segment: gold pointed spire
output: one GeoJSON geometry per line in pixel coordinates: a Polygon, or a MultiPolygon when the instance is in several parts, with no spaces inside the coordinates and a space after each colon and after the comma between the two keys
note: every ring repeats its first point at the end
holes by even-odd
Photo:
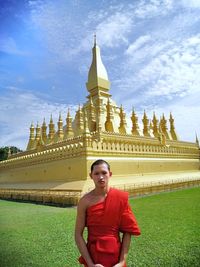
{"type": "Polygon", "coordinates": [[[75,119],[76,125],[76,136],[78,136],[82,134],[84,130],[84,126],[83,117],[82,109],[79,103],[79,107],[76,113],[75,119]]]}
{"type": "Polygon", "coordinates": [[[144,109],[144,113],[142,121],[143,121],[143,132],[144,136],[150,136],[149,129],[149,119],[148,119],[145,111],[144,109]]]}
{"type": "Polygon", "coordinates": [[[30,128],[30,133],[29,140],[26,150],[29,150],[34,149],[35,143],[35,138],[34,131],[35,129],[32,121],[30,128]]]}
{"type": "Polygon", "coordinates": [[[38,121],[37,123],[36,129],[36,133],[35,140],[38,141],[39,141],[41,136],[41,126],[40,128],[38,121]]]}
{"type": "Polygon", "coordinates": [[[44,118],[42,126],[42,139],[45,144],[47,143],[47,136],[46,132],[47,128],[45,120],[45,118],[44,118]]]}
{"type": "Polygon", "coordinates": [[[96,32],[94,35],[94,47],[95,47],[97,43],[96,40],[96,32]]]}
{"type": "Polygon", "coordinates": [[[107,109],[107,115],[105,125],[105,130],[108,132],[114,132],[113,124],[112,121],[113,117],[111,108],[110,99],[108,98],[106,109],[107,109]]]}
{"type": "Polygon", "coordinates": [[[30,139],[34,140],[35,138],[34,133],[35,129],[32,121],[30,128],[30,139]]]}
{"type": "Polygon", "coordinates": [[[138,118],[136,115],[134,108],[132,110],[131,122],[132,120],[132,131],[131,131],[133,135],[137,135],[138,137],[139,133],[138,118]]]}
{"type": "Polygon", "coordinates": [[[61,112],[59,112],[59,121],[62,121],[61,112]]]}
{"type": "Polygon", "coordinates": [[[86,109],[83,109],[84,121],[84,125],[83,140],[83,144],[85,148],[87,148],[91,146],[91,141],[92,141],[89,128],[88,123],[88,117],[86,109]]]}
{"type": "Polygon", "coordinates": [[[120,115],[120,120],[119,133],[124,134],[126,134],[126,123],[125,114],[122,106],[121,104],[120,110],[119,117],[120,115]]]}
{"type": "Polygon", "coordinates": [[[53,122],[52,114],[51,114],[49,126],[48,142],[49,143],[53,143],[53,141],[55,133],[55,126],[53,122]]]}
{"type": "Polygon", "coordinates": [[[46,126],[46,122],[44,117],[43,122],[43,124],[41,125],[46,126]]]}
{"type": "Polygon", "coordinates": [[[164,135],[165,135],[166,139],[170,139],[167,126],[167,120],[165,119],[164,112],[163,115],[160,121],[161,128],[164,135]]]}
{"type": "Polygon", "coordinates": [[[169,118],[170,126],[170,132],[172,139],[177,141],[178,139],[175,129],[174,125],[174,121],[171,111],[170,113],[170,120],[169,118]]]}
{"type": "Polygon", "coordinates": [[[41,126],[40,128],[38,121],[37,123],[36,130],[35,143],[35,147],[37,150],[37,151],[42,149],[42,148],[44,145],[44,143],[42,139],[41,132],[41,126]]]}
{"type": "Polygon", "coordinates": [[[72,119],[70,115],[70,111],[68,107],[68,111],[66,121],[66,127],[64,135],[64,139],[70,138],[74,136],[72,125],[72,119]]]}
{"type": "Polygon", "coordinates": [[[63,123],[61,115],[61,112],[59,112],[59,117],[57,125],[58,125],[58,130],[56,138],[55,142],[56,141],[59,142],[57,141],[62,141],[64,136],[63,127],[63,123]]]}
{"type": "Polygon", "coordinates": [[[53,120],[52,115],[51,113],[50,122],[51,123],[53,123],[53,120]]]}
{"type": "Polygon", "coordinates": [[[198,146],[199,148],[199,140],[196,132],[196,143],[198,146]]]}
{"type": "Polygon", "coordinates": [[[163,134],[162,123],[162,119],[160,119],[159,128],[158,138],[160,142],[161,145],[166,146],[166,137],[164,133],[163,134]]]}
{"type": "Polygon", "coordinates": [[[100,53],[100,49],[98,45],[96,43],[96,36],[95,34],[94,41],[94,46],[92,50],[93,52],[93,56],[91,65],[89,71],[88,76],[88,80],[86,84],[88,91],[91,92],[91,90],[92,90],[96,88],[97,92],[98,87],[101,91],[102,87],[104,91],[106,90],[107,92],[110,88],[110,81],[109,83],[107,72],[105,67],[102,61],[100,53]]]}
{"type": "Polygon", "coordinates": [[[158,123],[158,119],[156,118],[155,111],[153,114],[153,121],[152,119],[153,127],[153,134],[155,138],[156,136],[156,139],[159,135],[158,123]]]}

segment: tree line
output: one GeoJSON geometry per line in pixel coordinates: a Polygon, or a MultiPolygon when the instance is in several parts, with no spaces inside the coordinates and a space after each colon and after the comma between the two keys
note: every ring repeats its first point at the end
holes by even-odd
{"type": "Polygon", "coordinates": [[[14,146],[6,146],[4,147],[0,147],[0,161],[5,160],[8,158],[9,151],[10,149],[10,153],[13,154],[18,153],[16,152],[21,152],[23,151],[18,148],[14,146]]]}

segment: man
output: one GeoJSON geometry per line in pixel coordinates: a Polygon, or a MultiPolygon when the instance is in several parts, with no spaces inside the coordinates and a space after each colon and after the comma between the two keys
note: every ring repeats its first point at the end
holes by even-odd
{"type": "Polygon", "coordinates": [[[126,260],[132,235],[140,235],[140,231],[138,227],[137,223],[128,203],[128,193],[109,187],[109,180],[112,175],[109,164],[105,161],[100,159],[92,163],[90,176],[93,180],[95,188],[80,199],[77,209],[77,215],[75,231],[75,240],[78,248],[82,256],[79,258],[79,262],[86,267],[126,267],[126,260]],[[83,237],[83,231],[86,226],[88,229],[88,238],[87,245],[83,237]],[[120,232],[124,233],[120,241],[120,232]]]}

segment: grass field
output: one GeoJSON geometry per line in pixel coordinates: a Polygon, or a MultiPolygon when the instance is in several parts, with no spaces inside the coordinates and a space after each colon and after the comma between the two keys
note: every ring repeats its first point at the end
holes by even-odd
{"type": "MultiPolygon", "coordinates": [[[[129,200],[136,216],[142,232],[141,236],[132,240],[128,261],[128,267],[149,267],[166,266],[173,267],[186,266],[191,267],[200,266],[200,188],[194,188],[168,193],[164,193],[147,197],[129,200]]],[[[19,203],[6,201],[0,201],[0,266],[5,267],[72,267],[80,266],[77,262],[77,258],[79,254],[75,245],[73,235],[76,212],[76,208],[62,208],[36,205],[36,204],[19,203]]]]}

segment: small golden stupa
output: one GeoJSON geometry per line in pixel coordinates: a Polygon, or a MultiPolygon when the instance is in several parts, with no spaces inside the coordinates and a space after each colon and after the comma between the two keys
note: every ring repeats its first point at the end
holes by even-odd
{"type": "Polygon", "coordinates": [[[195,143],[190,142],[180,141],[177,135],[172,114],[169,117],[169,130],[167,124],[167,120],[164,114],[159,120],[154,113],[150,121],[145,110],[142,120],[143,128],[139,127],[138,116],[133,108],[130,119],[132,125],[127,125],[127,118],[123,106],[118,106],[112,99],[109,91],[110,85],[106,69],[101,59],[100,50],[95,37],[92,62],[89,71],[86,85],[89,92],[86,103],[79,107],[74,118],[71,117],[70,110],[66,111],[66,122],[64,126],[61,114],[59,116],[56,128],[51,115],[47,134],[47,126],[45,118],[41,126],[37,123],[35,128],[32,122],[30,129],[30,135],[26,151],[16,154],[10,155],[8,159],[0,163],[0,188],[9,189],[22,190],[76,190],[84,192],[90,189],[92,185],[91,179],[89,178],[90,166],[93,161],[100,158],[107,160],[110,164],[113,172],[112,185],[126,184],[126,185],[141,181],[150,182],[154,180],[168,179],[175,176],[180,177],[186,176],[191,179],[195,175],[200,176],[199,167],[200,156],[198,139],[195,143]]]}

